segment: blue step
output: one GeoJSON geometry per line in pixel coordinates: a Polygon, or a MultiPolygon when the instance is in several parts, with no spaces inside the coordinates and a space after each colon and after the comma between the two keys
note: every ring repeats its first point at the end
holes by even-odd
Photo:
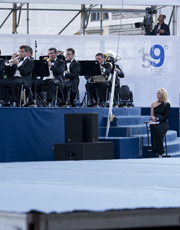
{"type": "MultiPolygon", "coordinates": [[[[167,142],[173,141],[177,139],[177,131],[173,130],[168,130],[166,134],[166,138],[167,142]]],[[[143,138],[143,144],[144,146],[148,145],[148,140],[147,133],[140,136],[144,137],[143,138]]],[[[149,132],[149,143],[151,143],[151,135],[149,132]]]]}
{"type": "MultiPolygon", "coordinates": [[[[109,135],[107,136],[112,137],[131,137],[137,135],[142,135],[146,133],[146,127],[143,123],[143,125],[133,125],[130,126],[126,125],[128,126],[114,127],[110,127],[109,131],[109,135]]],[[[106,127],[99,127],[99,136],[101,137],[105,137],[106,131],[106,127]]]]}
{"type": "MultiPolygon", "coordinates": [[[[127,148],[130,153],[129,155],[133,156],[132,155],[131,150],[132,152],[134,148],[131,144],[131,140],[133,144],[134,139],[131,139],[132,137],[137,138],[142,137],[143,147],[142,151],[143,153],[143,157],[148,157],[148,143],[146,126],[144,122],[149,120],[150,116],[142,116],[138,115],[138,111],[133,110],[128,110],[131,109],[129,108],[123,108],[121,115],[116,116],[116,114],[112,113],[115,115],[113,122],[110,123],[110,127],[108,136],[107,141],[113,140],[117,153],[114,153],[117,160],[118,159],[117,157],[125,159],[124,157],[126,156],[123,152],[123,148],[127,148]],[[129,144],[128,149],[125,143],[128,142],[129,144]],[[127,116],[126,114],[127,109],[129,112],[127,116]],[[123,137],[126,138],[130,138],[128,139],[123,139],[123,137]],[[121,148],[120,150],[120,146],[121,144],[121,148]],[[130,114],[133,113],[134,111],[134,114],[130,114]],[[121,151],[121,153],[118,152],[121,151]]],[[[168,155],[170,155],[173,157],[180,157],[180,138],[177,138],[177,132],[173,130],[168,130],[167,135],[166,133],[168,155]]],[[[99,129],[99,134],[100,138],[104,141],[105,136],[106,132],[107,116],[104,116],[103,125],[99,129]]],[[[151,134],[149,140],[150,146],[151,144],[151,134]]],[[[136,152],[135,156],[137,157],[138,154],[136,152]]],[[[139,151],[136,148],[135,152],[139,151]]],[[[138,148],[139,150],[139,145],[138,148]]]]}
{"type": "Polygon", "coordinates": [[[172,157],[180,157],[180,152],[176,152],[168,154],[169,155],[172,157]]]}
{"type": "MultiPolygon", "coordinates": [[[[141,114],[141,108],[116,108],[112,110],[112,114],[116,117],[118,116],[119,117],[123,117],[136,116],[140,116],[141,114]]],[[[107,111],[107,115],[103,117],[105,118],[103,120],[100,124],[100,126],[105,126],[107,125],[107,121],[108,113],[109,112],[108,108],[101,108],[102,112],[105,111],[107,111]]]]}
{"type": "Polygon", "coordinates": [[[112,113],[116,116],[140,116],[141,114],[141,108],[135,107],[131,108],[116,108],[112,110],[112,113]]]}
{"type": "MultiPolygon", "coordinates": [[[[180,137],[177,137],[176,140],[171,141],[167,141],[167,149],[168,155],[173,155],[171,156],[179,155],[176,153],[180,152],[180,137]]],[[[143,147],[143,157],[146,157],[144,158],[148,157],[148,147],[149,146],[145,145],[143,147]]],[[[151,146],[150,144],[150,148],[151,150],[151,146]]],[[[165,144],[164,147],[165,149],[165,144]]]]}
{"type": "Polygon", "coordinates": [[[114,150],[114,159],[136,159],[140,158],[139,151],[139,138],[137,137],[109,137],[105,138],[101,137],[99,139],[100,142],[113,142],[114,150]]]}
{"type": "MultiPolygon", "coordinates": [[[[115,116],[113,122],[110,123],[111,128],[113,126],[117,126],[117,127],[121,126],[130,125],[137,125],[144,124],[145,121],[149,121],[150,117],[151,116],[115,116]]],[[[104,118],[107,123],[107,117],[104,117],[104,118]]]]}

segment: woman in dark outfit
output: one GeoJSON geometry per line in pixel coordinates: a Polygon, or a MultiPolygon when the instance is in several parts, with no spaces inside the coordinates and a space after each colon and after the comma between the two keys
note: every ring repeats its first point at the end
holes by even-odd
{"type": "Polygon", "coordinates": [[[151,134],[151,141],[153,153],[157,153],[159,157],[162,157],[162,155],[164,152],[163,142],[163,138],[165,135],[169,127],[168,119],[170,112],[170,105],[166,89],[162,88],[161,88],[157,90],[157,98],[158,100],[152,103],[151,108],[151,121],[149,122],[151,125],[150,124],[151,134]],[[159,124],[151,124],[153,122],[159,122],[159,124]]]}

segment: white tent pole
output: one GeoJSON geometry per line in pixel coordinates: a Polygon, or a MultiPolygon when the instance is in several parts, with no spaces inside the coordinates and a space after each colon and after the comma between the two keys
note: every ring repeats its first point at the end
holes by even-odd
{"type": "Polygon", "coordinates": [[[110,121],[113,120],[113,116],[112,112],[113,104],[114,95],[115,85],[116,72],[114,69],[113,79],[112,81],[111,94],[109,108],[107,123],[106,132],[106,137],[108,137],[110,125],[110,121]]]}
{"type": "Polygon", "coordinates": [[[178,6],[177,5],[176,10],[177,22],[176,27],[177,31],[177,35],[180,35],[180,7],[178,6]]]}

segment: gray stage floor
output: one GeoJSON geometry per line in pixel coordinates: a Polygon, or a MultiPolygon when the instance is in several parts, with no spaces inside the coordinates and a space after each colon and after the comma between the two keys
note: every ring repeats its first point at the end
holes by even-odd
{"type": "Polygon", "coordinates": [[[71,212],[76,210],[81,211],[95,211],[116,210],[146,208],[159,208],[180,207],[180,158],[165,158],[159,159],[154,159],[113,160],[91,161],[65,161],[43,162],[7,163],[0,163],[0,212],[13,212],[24,213],[34,210],[45,213],[57,212],[58,213],[71,212]]]}

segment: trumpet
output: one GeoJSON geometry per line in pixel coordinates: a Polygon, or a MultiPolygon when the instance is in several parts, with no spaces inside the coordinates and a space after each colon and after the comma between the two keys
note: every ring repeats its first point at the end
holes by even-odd
{"type": "Polygon", "coordinates": [[[20,59],[20,54],[17,54],[15,58],[11,59],[6,61],[5,64],[7,66],[9,66],[14,63],[12,62],[17,59],[20,59]]]}
{"type": "Polygon", "coordinates": [[[51,57],[46,57],[42,60],[44,60],[48,61],[46,62],[51,61],[51,57]]]}

